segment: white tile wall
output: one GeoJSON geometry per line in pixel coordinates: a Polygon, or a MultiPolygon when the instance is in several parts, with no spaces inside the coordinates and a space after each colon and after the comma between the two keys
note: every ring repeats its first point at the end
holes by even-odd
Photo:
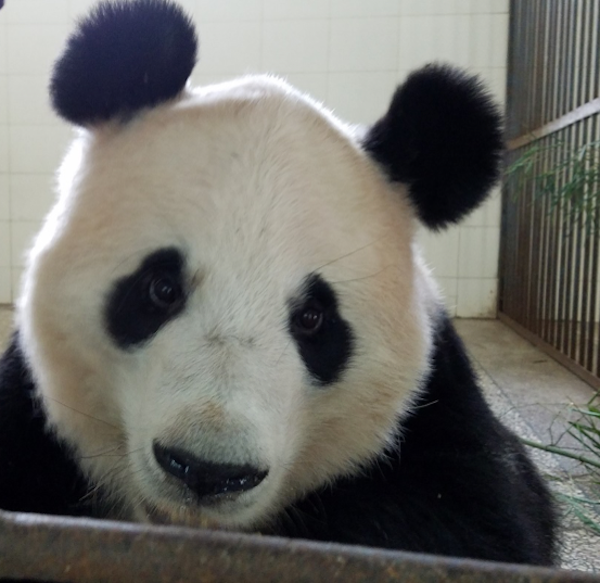
{"type": "Polygon", "coordinates": [[[327,102],[341,118],[349,120],[375,120],[385,111],[389,104],[390,97],[393,93],[398,81],[397,74],[393,71],[365,71],[361,72],[329,72],[329,77],[327,102]]]}
{"type": "MultiPolygon", "coordinates": [[[[12,290],[11,269],[8,267],[4,267],[0,266],[0,304],[7,304],[12,302],[12,290]]],[[[0,229],[2,229],[2,224],[0,221],[0,229]]]]}
{"type": "Polygon", "coordinates": [[[10,268],[9,275],[10,279],[8,284],[11,294],[12,300],[8,303],[12,303],[15,299],[21,284],[21,279],[23,272],[23,268],[14,266],[10,268]]]}
{"type": "Polygon", "coordinates": [[[4,124],[0,124],[0,173],[4,174],[9,172],[9,127],[8,123],[4,124]]]}
{"type": "Polygon", "coordinates": [[[331,24],[329,71],[365,71],[398,70],[398,24],[397,19],[386,17],[376,18],[358,18],[348,19],[344,18],[332,19],[331,24]]]}
{"type": "MultiPolygon", "coordinates": [[[[480,74],[502,102],[504,96],[508,17],[508,0],[289,0],[179,0],[197,22],[200,38],[200,61],[193,76],[194,83],[207,83],[247,72],[268,71],[289,77],[290,81],[334,109],[342,118],[359,123],[370,123],[384,112],[396,84],[411,70],[433,60],[453,62],[480,74]]],[[[52,201],[53,174],[68,142],[71,131],[52,114],[47,97],[47,85],[52,62],[56,58],[75,19],[95,4],[95,0],[9,0],[0,12],[0,303],[14,300],[22,270],[24,252],[52,201]]],[[[450,312],[462,316],[489,316],[495,313],[500,202],[497,192],[488,202],[461,225],[440,234],[420,233],[424,251],[446,297],[450,312]]]]}
{"type": "Polygon", "coordinates": [[[38,24],[44,25],[49,24],[59,24],[64,25],[67,21],[69,13],[68,8],[69,3],[68,0],[19,0],[16,2],[10,2],[10,9],[6,8],[6,22],[9,24],[23,24],[27,25],[38,24]]]}
{"type": "Polygon", "coordinates": [[[323,19],[328,17],[328,2],[321,0],[302,0],[301,2],[297,0],[263,0],[263,15],[266,20],[291,20],[314,19],[323,19]]]}
{"type": "Polygon", "coordinates": [[[265,70],[279,73],[298,72],[308,73],[328,71],[328,57],[330,38],[330,30],[328,21],[324,19],[308,20],[266,21],[263,24],[263,32],[261,58],[261,65],[265,70]]]}
{"type": "Polygon", "coordinates": [[[10,180],[9,184],[10,192],[10,205],[12,221],[28,221],[36,223],[41,222],[54,199],[54,184],[55,180],[53,174],[15,174],[10,174],[10,180]]]}
{"type": "Polygon", "coordinates": [[[455,317],[456,314],[458,299],[458,277],[441,277],[436,275],[436,280],[441,291],[448,311],[455,317]]]}
{"type": "Polygon", "coordinates": [[[11,216],[10,207],[9,174],[0,174],[0,221],[9,221],[11,216]]]}
{"type": "MultiPolygon", "coordinates": [[[[8,78],[6,74],[0,73],[0,124],[4,125],[8,123],[8,86],[9,88],[8,78]]],[[[1,29],[0,32],[1,35],[1,29]]]]}
{"type": "Polygon", "coordinates": [[[59,125],[59,119],[52,113],[48,93],[48,79],[46,75],[20,75],[14,74],[7,77],[7,111],[10,111],[10,123],[17,126],[30,125],[59,125]]]}
{"type": "Polygon", "coordinates": [[[499,235],[499,227],[464,227],[459,230],[458,269],[458,278],[493,278],[497,277],[497,266],[499,235]]]}
{"type": "Polygon", "coordinates": [[[11,256],[10,227],[11,223],[8,221],[0,221],[0,267],[11,267],[11,256]]]}
{"type": "Polygon", "coordinates": [[[261,59],[261,23],[258,21],[231,22],[220,22],[200,24],[199,29],[201,45],[200,57],[202,65],[201,70],[205,73],[227,73],[232,76],[236,74],[259,71],[261,59]],[[235,44],[235,50],[232,50],[232,44],[235,44]],[[234,38],[236,43],[231,43],[234,38]],[[207,46],[211,50],[206,50],[207,46]]]}
{"type": "Polygon", "coordinates": [[[196,0],[196,2],[192,1],[193,7],[191,11],[199,28],[203,22],[227,22],[258,21],[262,19],[262,0],[240,0],[236,1],[226,0],[196,0]]]}
{"type": "Polygon", "coordinates": [[[0,13],[0,75],[5,75],[7,71],[7,52],[8,54],[7,45],[6,22],[0,13]]]}
{"type": "Polygon", "coordinates": [[[330,0],[330,15],[332,19],[343,18],[390,16],[397,17],[400,13],[400,7],[401,3],[396,0],[330,0]]]}
{"type": "MultiPolygon", "coordinates": [[[[7,22],[5,31],[7,42],[7,71],[9,75],[42,75],[47,77],[52,64],[62,47],[69,29],[66,21],[63,25],[55,24],[20,24],[7,22]]],[[[7,2],[2,10],[9,14],[13,7],[27,0],[18,0],[18,2],[7,2]]]]}
{"type": "Polygon", "coordinates": [[[493,318],[496,316],[497,288],[497,280],[494,278],[458,278],[457,283],[457,293],[456,316],[460,317],[493,318]]]}
{"type": "MultiPolygon", "coordinates": [[[[11,241],[10,266],[13,268],[23,268],[25,261],[25,254],[29,247],[35,234],[38,230],[40,225],[40,221],[26,221],[12,220],[10,223],[10,233],[11,241]]],[[[0,266],[2,263],[0,256],[0,266]]]]}
{"type": "Polygon", "coordinates": [[[436,278],[454,278],[458,277],[460,236],[461,231],[457,228],[453,228],[441,233],[430,233],[423,228],[419,233],[419,238],[423,251],[436,278]]]}
{"type": "Polygon", "coordinates": [[[67,147],[71,134],[71,129],[63,125],[39,125],[27,124],[19,125],[13,124],[9,126],[10,162],[10,172],[16,174],[36,174],[40,173],[47,174],[55,171],[67,147]]]}

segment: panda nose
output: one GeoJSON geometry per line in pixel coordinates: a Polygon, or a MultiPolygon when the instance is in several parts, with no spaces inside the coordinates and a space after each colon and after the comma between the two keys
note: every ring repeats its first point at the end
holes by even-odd
{"type": "Polygon", "coordinates": [[[181,481],[200,498],[207,498],[222,494],[231,494],[243,492],[252,489],[262,482],[269,472],[249,465],[221,464],[203,460],[190,453],[178,448],[168,448],[155,441],[153,445],[153,453],[158,463],[165,472],[181,481]]]}

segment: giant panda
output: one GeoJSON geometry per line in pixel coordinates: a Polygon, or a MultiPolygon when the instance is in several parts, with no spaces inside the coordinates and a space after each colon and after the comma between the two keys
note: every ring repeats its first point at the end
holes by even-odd
{"type": "Polygon", "coordinates": [[[252,76],[196,89],[187,83],[196,60],[196,31],[177,5],[165,0],[100,2],[79,24],[54,68],[49,93],[56,112],[78,129],[58,175],[58,198],[29,252],[11,342],[0,363],[0,509],[88,516],[242,531],[489,560],[551,565],[555,557],[555,517],[549,492],[517,439],[493,416],[414,239],[420,226],[439,230],[459,221],[482,201],[497,178],[502,146],[500,114],[477,79],[445,65],[429,65],[412,73],[396,91],[387,112],[366,130],[345,124],[321,105],[276,77],[252,76]]]}

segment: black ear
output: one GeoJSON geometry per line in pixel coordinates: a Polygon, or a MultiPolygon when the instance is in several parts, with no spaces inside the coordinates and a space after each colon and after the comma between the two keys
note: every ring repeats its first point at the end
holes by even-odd
{"type": "Polygon", "coordinates": [[[448,66],[429,65],[412,73],[396,91],[388,111],[368,132],[363,143],[365,149],[385,169],[391,180],[408,184],[411,198],[422,221],[431,228],[437,229],[458,221],[480,203],[498,178],[503,145],[501,116],[497,108],[477,78],[448,66]]]}
{"type": "Polygon", "coordinates": [[[166,0],[101,1],[87,17],[80,21],[76,30],[69,39],[65,51],[55,64],[50,87],[52,104],[57,113],[70,122],[81,125],[91,125],[119,117],[128,117],[142,108],[151,107],[176,96],[184,87],[196,62],[197,42],[195,30],[189,19],[179,6],[166,0]]]}

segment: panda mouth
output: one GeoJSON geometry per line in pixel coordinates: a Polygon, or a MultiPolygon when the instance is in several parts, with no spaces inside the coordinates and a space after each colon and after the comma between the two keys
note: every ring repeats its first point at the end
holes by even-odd
{"type": "Polygon", "coordinates": [[[261,520],[261,502],[257,503],[255,496],[250,496],[242,492],[219,494],[213,496],[199,498],[189,491],[174,493],[169,497],[160,496],[154,497],[143,497],[137,506],[139,510],[138,520],[157,525],[174,525],[221,530],[226,529],[247,530],[257,519],[261,520]]]}
{"type": "Polygon", "coordinates": [[[174,508],[167,508],[163,506],[145,501],[142,505],[143,510],[146,520],[152,524],[157,525],[177,525],[188,526],[196,528],[205,528],[215,530],[224,528],[219,521],[207,516],[203,513],[192,510],[189,506],[181,505],[174,508]]]}

